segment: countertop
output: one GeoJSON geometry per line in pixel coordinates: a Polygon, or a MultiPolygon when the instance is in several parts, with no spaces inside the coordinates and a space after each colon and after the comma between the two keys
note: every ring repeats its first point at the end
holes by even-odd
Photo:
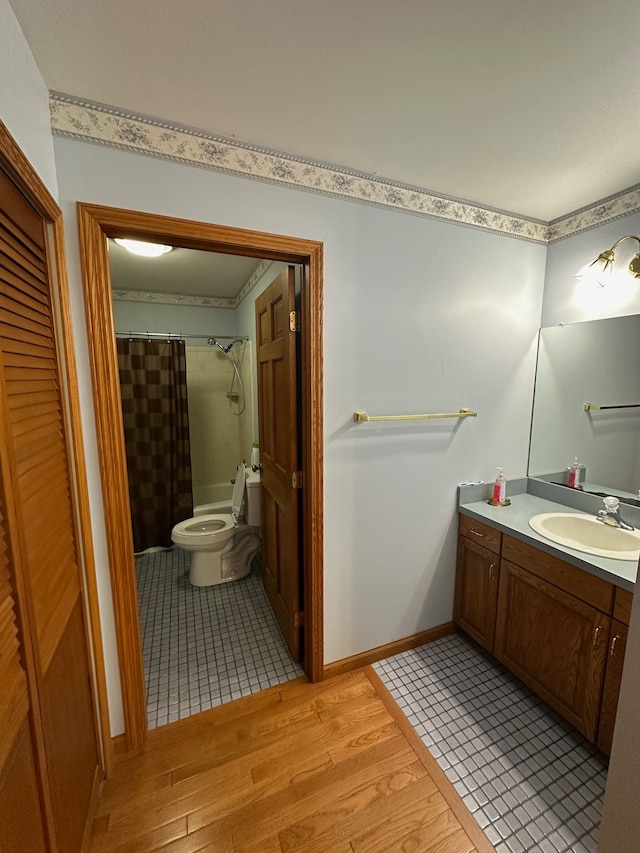
{"type": "Polygon", "coordinates": [[[540,513],[555,512],[575,513],[576,509],[529,493],[509,494],[511,506],[497,507],[489,505],[486,500],[465,500],[465,490],[462,486],[459,491],[458,512],[484,522],[507,534],[532,545],[567,562],[633,593],[638,569],[638,562],[599,557],[561,546],[537,534],[529,525],[529,517],[540,513]]]}

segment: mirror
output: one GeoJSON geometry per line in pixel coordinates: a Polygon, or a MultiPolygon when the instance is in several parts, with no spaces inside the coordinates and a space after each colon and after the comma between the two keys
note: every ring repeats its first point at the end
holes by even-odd
{"type": "Polygon", "coordinates": [[[529,476],[563,484],[567,483],[567,469],[576,457],[584,467],[581,471],[581,487],[587,492],[618,495],[622,501],[639,505],[640,475],[640,316],[632,315],[544,328],[540,329],[529,460],[529,476]],[[599,408],[584,409],[587,403],[599,408]]]}

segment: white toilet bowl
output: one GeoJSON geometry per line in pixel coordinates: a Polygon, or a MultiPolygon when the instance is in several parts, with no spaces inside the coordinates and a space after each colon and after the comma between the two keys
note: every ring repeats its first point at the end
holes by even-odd
{"type": "Polygon", "coordinates": [[[192,517],[175,525],[171,533],[171,540],[177,545],[191,552],[189,580],[192,585],[201,586],[215,585],[244,577],[249,573],[251,560],[260,547],[259,525],[260,521],[260,511],[259,472],[253,472],[242,464],[238,468],[233,496],[231,513],[204,514],[192,517]],[[246,523],[240,520],[246,488],[246,523]]]}

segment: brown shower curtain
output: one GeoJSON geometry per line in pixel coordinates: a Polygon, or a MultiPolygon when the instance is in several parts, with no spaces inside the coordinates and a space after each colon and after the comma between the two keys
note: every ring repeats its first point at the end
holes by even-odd
{"type": "Polygon", "coordinates": [[[179,340],[162,341],[118,338],[117,346],[131,509],[134,550],[139,552],[153,546],[171,546],[170,530],[176,523],[190,517],[193,513],[185,348],[184,342],[179,340]]]}

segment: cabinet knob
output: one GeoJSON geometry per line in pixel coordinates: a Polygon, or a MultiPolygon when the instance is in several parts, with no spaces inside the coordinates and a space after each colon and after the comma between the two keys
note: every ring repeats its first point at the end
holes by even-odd
{"type": "Polygon", "coordinates": [[[469,529],[471,533],[480,538],[485,538],[485,534],[483,532],[479,531],[474,528],[469,528],[469,529]]]}
{"type": "Polygon", "coordinates": [[[618,635],[614,635],[611,642],[610,651],[610,655],[613,656],[615,655],[615,650],[617,643],[617,642],[620,638],[620,636],[618,635]]]}
{"type": "Polygon", "coordinates": [[[494,570],[496,567],[496,563],[491,563],[489,567],[489,579],[492,580],[494,579],[494,570]]]}
{"type": "Polygon", "coordinates": [[[602,630],[602,626],[597,626],[595,629],[593,639],[593,647],[595,647],[596,646],[598,642],[599,636],[602,630]]]}

